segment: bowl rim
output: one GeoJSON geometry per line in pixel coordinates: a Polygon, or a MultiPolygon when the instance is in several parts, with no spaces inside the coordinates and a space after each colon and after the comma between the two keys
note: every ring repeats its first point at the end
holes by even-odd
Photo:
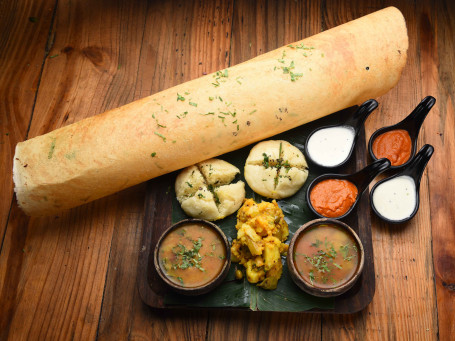
{"type": "Polygon", "coordinates": [[[331,219],[335,220],[342,219],[348,216],[352,212],[359,202],[363,192],[361,192],[356,184],[349,180],[344,178],[347,177],[351,174],[342,174],[326,173],[319,176],[312,180],[307,189],[306,196],[307,204],[310,209],[314,214],[322,219],[331,219]],[[318,183],[328,179],[343,180],[347,181],[353,184],[357,189],[358,193],[355,201],[348,210],[344,214],[337,217],[330,218],[323,215],[316,211],[311,202],[311,191],[318,183]]]}
{"type": "Polygon", "coordinates": [[[373,145],[375,140],[381,135],[394,130],[402,130],[406,131],[409,135],[411,139],[411,153],[408,160],[404,164],[394,166],[390,166],[389,170],[400,170],[404,168],[409,165],[416,154],[417,148],[418,133],[414,140],[411,136],[412,132],[408,129],[400,126],[401,121],[399,123],[389,126],[382,127],[376,130],[370,137],[368,144],[368,152],[373,161],[381,160],[377,158],[373,151],[373,145]]]}
{"type": "Polygon", "coordinates": [[[154,266],[156,271],[163,282],[174,291],[186,295],[198,295],[206,293],[212,290],[220,284],[228,274],[231,263],[231,259],[230,244],[224,232],[215,224],[209,221],[201,219],[184,219],[168,227],[160,236],[155,246],[154,253],[154,266]],[[181,226],[194,223],[208,226],[214,230],[219,235],[220,239],[224,242],[224,246],[226,251],[226,256],[224,264],[217,276],[205,284],[197,287],[187,287],[181,286],[171,281],[164,272],[159,264],[159,251],[161,244],[168,234],[181,226]]]}
{"type": "Polygon", "coordinates": [[[304,155],[315,165],[323,169],[330,170],[335,170],[340,168],[349,162],[355,149],[356,144],[359,136],[360,130],[356,130],[356,128],[351,125],[343,123],[344,124],[336,124],[321,126],[313,130],[307,137],[305,141],[304,151],[304,155]],[[308,145],[309,141],[314,134],[319,131],[323,129],[333,128],[335,127],[348,127],[352,128],[354,132],[354,136],[353,140],[348,156],[338,164],[332,166],[322,165],[312,158],[308,149],[308,145]]]}
{"type": "Polygon", "coordinates": [[[322,297],[329,297],[341,295],[350,289],[356,282],[362,273],[363,271],[365,260],[365,254],[363,245],[358,235],[350,226],[343,222],[336,219],[328,218],[321,218],[319,219],[311,220],[300,227],[294,234],[290,242],[288,250],[287,259],[288,266],[292,279],[299,288],[312,295],[322,297]],[[350,234],[357,242],[359,249],[358,251],[360,260],[356,270],[350,279],[342,285],[332,288],[320,288],[313,286],[303,279],[303,278],[298,272],[294,263],[293,253],[295,244],[301,234],[306,230],[312,227],[323,224],[334,224],[350,234]]]}
{"type": "Polygon", "coordinates": [[[378,218],[388,223],[397,225],[398,224],[402,224],[407,222],[414,218],[417,213],[419,209],[420,203],[420,193],[419,189],[420,185],[419,183],[419,188],[414,178],[408,175],[401,172],[389,177],[382,179],[374,184],[370,191],[369,196],[369,200],[370,206],[372,210],[378,218]],[[403,219],[397,220],[393,220],[386,217],[379,213],[374,204],[373,199],[374,193],[378,186],[386,182],[395,178],[399,177],[401,176],[406,176],[410,177],[413,181],[416,188],[416,204],[412,213],[409,217],[403,219]]]}

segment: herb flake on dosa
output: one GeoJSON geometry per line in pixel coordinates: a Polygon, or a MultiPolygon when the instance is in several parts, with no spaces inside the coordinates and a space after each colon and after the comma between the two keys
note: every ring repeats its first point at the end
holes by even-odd
{"type": "Polygon", "coordinates": [[[92,201],[147,180],[248,145],[343,109],[382,95],[396,85],[406,62],[408,42],[405,20],[398,9],[390,7],[305,39],[289,44],[240,64],[176,86],[118,108],[80,121],[17,144],[14,159],[13,176],[18,204],[28,215],[48,215],[92,201]]]}

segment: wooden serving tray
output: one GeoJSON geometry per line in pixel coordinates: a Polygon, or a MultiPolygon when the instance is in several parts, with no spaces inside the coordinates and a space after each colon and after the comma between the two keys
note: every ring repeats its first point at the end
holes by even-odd
{"type": "MultiPolygon", "coordinates": [[[[153,265],[153,254],[156,243],[161,234],[172,224],[172,195],[176,172],[149,181],[147,185],[145,205],[145,216],[141,242],[142,248],[139,257],[137,277],[139,293],[143,302],[154,308],[177,309],[202,308],[185,305],[165,305],[164,298],[169,289],[168,289],[159,277],[153,265]]],[[[368,200],[368,191],[364,192],[355,211],[343,220],[354,229],[359,236],[363,244],[365,253],[365,260],[363,273],[354,287],[344,294],[334,299],[334,309],[311,309],[302,312],[319,312],[345,314],[358,312],[366,307],[372,300],[375,290],[375,279],[371,233],[370,209],[368,200]]],[[[338,173],[351,173],[361,169],[367,165],[367,155],[365,134],[362,128],[356,146],[355,151],[347,165],[340,169],[338,173]]],[[[351,115],[354,109],[352,108],[333,114],[342,119],[351,115]]],[[[333,119],[327,117],[316,121],[318,126],[333,123],[333,119]]],[[[249,310],[248,308],[228,307],[232,309],[249,310]]],[[[310,172],[314,166],[310,165],[310,172]]]]}

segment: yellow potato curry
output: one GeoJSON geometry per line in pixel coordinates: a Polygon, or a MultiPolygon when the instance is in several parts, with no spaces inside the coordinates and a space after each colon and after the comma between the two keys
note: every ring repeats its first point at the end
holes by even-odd
{"type": "Polygon", "coordinates": [[[268,290],[276,289],[279,280],[282,274],[282,268],[281,255],[285,255],[289,246],[283,243],[287,238],[289,234],[288,226],[284,218],[284,214],[276,202],[277,201],[256,203],[253,199],[246,199],[243,205],[239,210],[237,216],[237,238],[233,241],[231,249],[232,255],[232,261],[237,262],[244,266],[247,280],[251,283],[259,283],[258,286],[268,290]]]}

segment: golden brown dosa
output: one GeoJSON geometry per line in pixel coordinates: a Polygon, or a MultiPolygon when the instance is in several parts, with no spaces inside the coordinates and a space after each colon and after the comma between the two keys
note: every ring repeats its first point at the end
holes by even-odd
{"type": "Polygon", "coordinates": [[[372,98],[380,96],[396,85],[406,61],[408,41],[404,18],[397,8],[390,7],[295,43],[280,48],[228,69],[190,81],[121,107],[17,144],[15,153],[13,175],[17,199],[20,206],[28,215],[46,215],[83,204],[155,177],[239,148],[372,98]]]}

